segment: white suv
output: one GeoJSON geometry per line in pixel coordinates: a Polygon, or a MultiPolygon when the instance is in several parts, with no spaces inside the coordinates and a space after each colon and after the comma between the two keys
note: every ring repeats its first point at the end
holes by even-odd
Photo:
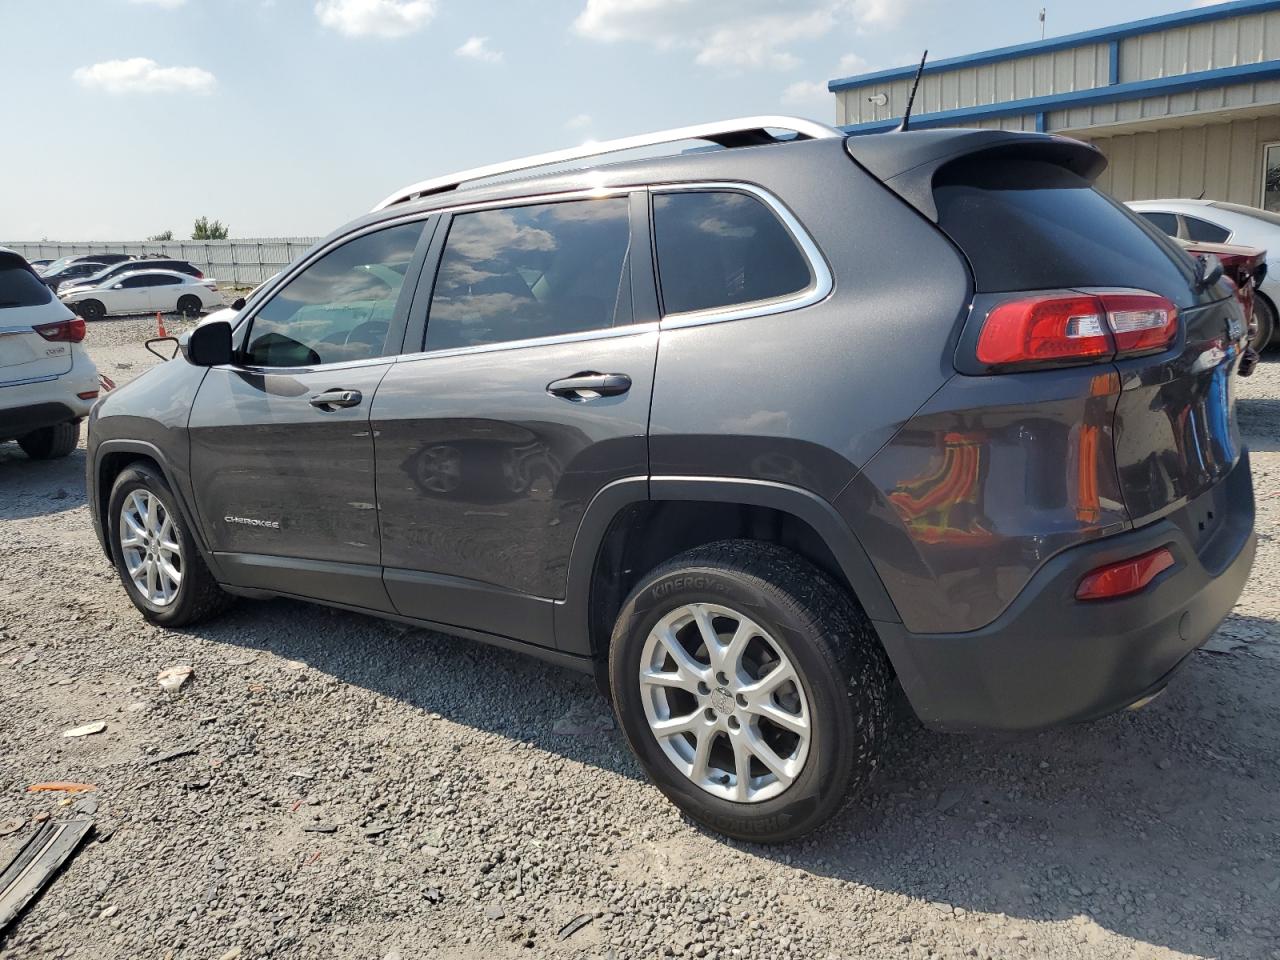
{"type": "Polygon", "coordinates": [[[81,419],[87,415],[100,390],[98,371],[82,346],[86,325],[53,295],[22,256],[0,247],[0,441],[16,440],[32,459],[48,459],[67,456],[78,444],[81,419]]]}

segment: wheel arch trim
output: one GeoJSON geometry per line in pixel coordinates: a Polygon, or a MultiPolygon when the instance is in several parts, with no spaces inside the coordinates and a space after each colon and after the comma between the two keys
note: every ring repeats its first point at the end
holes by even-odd
{"type": "Polygon", "coordinates": [[[93,448],[92,481],[88,499],[101,545],[109,559],[112,555],[109,539],[109,518],[103,514],[104,497],[109,497],[110,491],[103,484],[103,461],[108,454],[135,453],[155,463],[175,496],[178,508],[197,547],[215,579],[222,580],[216,561],[205,540],[203,531],[196,519],[196,514],[169,460],[159,447],[147,441],[128,439],[109,439],[101,442],[93,448]]]}
{"type": "Polygon", "coordinates": [[[645,501],[696,501],[728,503],[769,508],[790,515],[810,526],[828,547],[867,614],[873,620],[900,622],[899,614],[860,540],[831,504],[806,489],[766,480],[729,477],[684,476],[656,476],[619,479],[601,489],[586,507],[573,543],[568,567],[565,599],[556,605],[556,631],[558,648],[578,655],[599,653],[591,648],[591,579],[607,534],[614,521],[626,506],[645,501]]]}

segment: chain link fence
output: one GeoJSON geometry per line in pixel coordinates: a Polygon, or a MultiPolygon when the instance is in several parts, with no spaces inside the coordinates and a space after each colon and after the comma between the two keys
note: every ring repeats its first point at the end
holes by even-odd
{"type": "Polygon", "coordinates": [[[186,260],[222,283],[239,286],[254,286],[271,277],[311,248],[321,238],[309,237],[242,239],[219,241],[183,241],[65,242],[0,241],[0,247],[9,247],[30,260],[99,253],[127,254],[139,257],[156,256],[186,260]]]}

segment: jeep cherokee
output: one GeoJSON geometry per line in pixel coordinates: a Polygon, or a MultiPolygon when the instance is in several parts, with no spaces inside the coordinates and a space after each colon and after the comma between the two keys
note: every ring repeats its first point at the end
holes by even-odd
{"type": "Polygon", "coordinates": [[[233,596],[305,598],[514,648],[597,675],[640,762],[657,786],[693,819],[735,837],[778,842],[813,830],[867,784],[881,756],[898,687],[924,724],[943,730],[1025,730],[1096,717],[1149,700],[1230,611],[1248,575],[1254,548],[1251,472],[1235,426],[1233,384],[1246,333],[1240,305],[1218,273],[1092,186],[1106,161],[1095,148],[1061,137],[990,130],[935,130],[857,137],[805,120],[754,117],[490,166],[409,186],[332,235],[252,296],[232,320],[204,323],[180,343],[182,354],[99,401],[91,414],[87,470],[97,532],[132,601],[150,622],[181,627],[221,611],[233,596]],[[647,145],[649,157],[604,157],[647,145]]]}

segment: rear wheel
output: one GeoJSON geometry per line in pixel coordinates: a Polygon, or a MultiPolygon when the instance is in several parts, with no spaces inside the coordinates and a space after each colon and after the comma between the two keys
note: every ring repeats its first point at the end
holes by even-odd
{"type": "Polygon", "coordinates": [[[1257,327],[1257,332],[1250,342],[1250,346],[1259,353],[1266,349],[1273,339],[1277,320],[1275,308],[1267,298],[1260,293],[1255,293],[1254,302],[1254,317],[1257,327]]]}
{"type": "Polygon", "coordinates": [[[622,606],[610,649],[610,684],[619,721],[642,765],[662,792],[693,819],[726,835],[757,842],[788,841],[817,828],[867,785],[879,761],[887,727],[891,678],[889,665],[867,618],[844,590],[796,554],[767,543],[726,541],[689,551],[648,574],[622,606]]]}
{"type": "Polygon", "coordinates": [[[39,429],[18,439],[19,446],[32,460],[46,460],[66,457],[77,447],[80,435],[80,421],[76,420],[39,429]]]}
{"type": "Polygon", "coordinates": [[[185,295],[177,301],[177,309],[179,313],[188,318],[198,317],[201,313],[203,309],[202,301],[197,297],[192,295],[185,295]]]}
{"type": "Polygon", "coordinates": [[[233,598],[221,590],[210,573],[178,508],[175,496],[160,472],[148,463],[128,466],[117,478],[110,495],[107,516],[113,561],[131,600],[150,622],[169,627],[185,626],[213,616],[229,606],[233,598]]]}
{"type": "Polygon", "coordinates": [[[106,314],[104,303],[91,299],[82,301],[75,305],[76,310],[82,318],[88,321],[101,320],[106,314]]]}

